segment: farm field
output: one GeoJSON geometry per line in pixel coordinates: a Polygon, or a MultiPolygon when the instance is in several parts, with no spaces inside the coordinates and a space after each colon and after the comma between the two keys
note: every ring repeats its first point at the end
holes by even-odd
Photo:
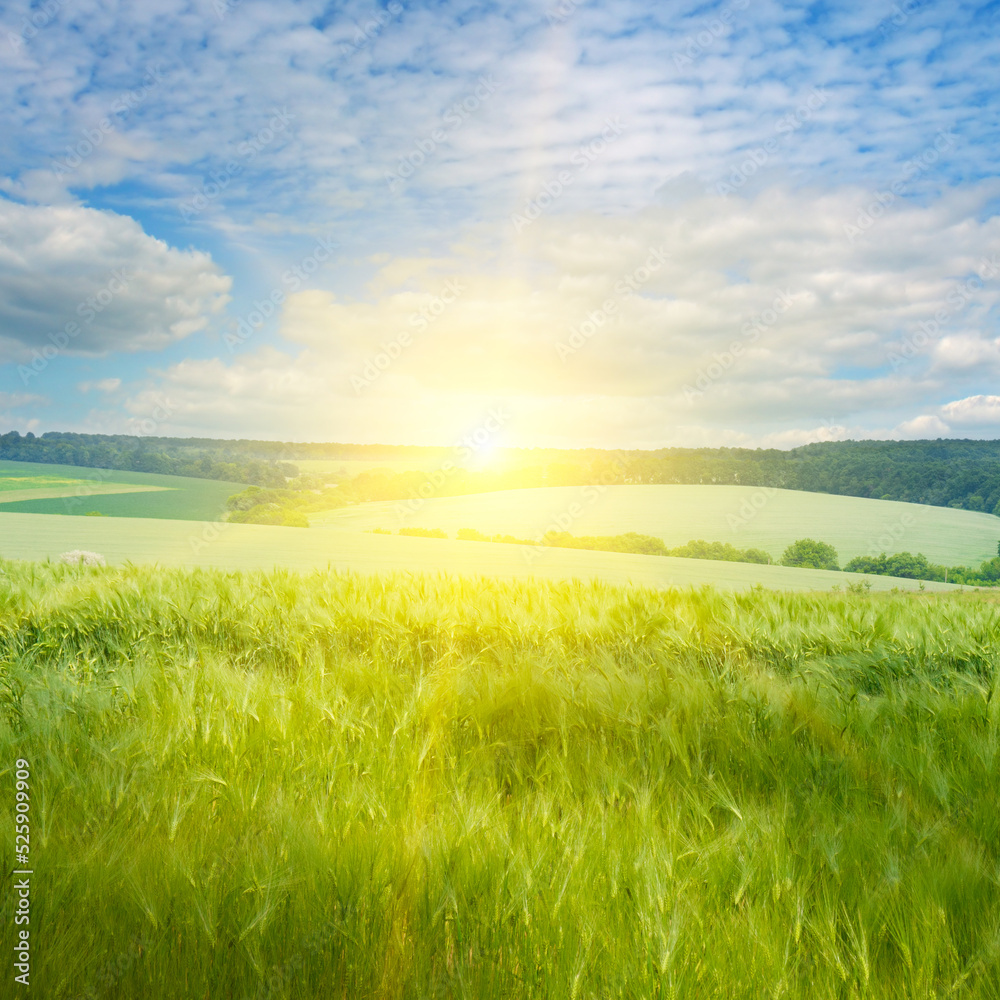
{"type": "Polygon", "coordinates": [[[474,528],[486,534],[507,534],[536,539],[553,527],[577,535],[613,535],[631,531],[661,537],[671,548],[699,538],[730,543],[740,548],[757,547],[778,558],[790,542],[807,536],[835,545],[842,565],[854,556],[880,552],[922,552],[930,561],[948,565],[976,565],[999,554],[1000,518],[984,513],[896,502],[794,491],[725,486],[648,486],[556,487],[426,499],[415,512],[398,502],[369,503],[308,516],[314,526],[364,531],[379,527],[395,530],[402,526],[444,529],[452,538],[459,528],[474,528]],[[570,513],[574,503],[580,508],[578,517],[570,513]]]}
{"type": "MultiPolygon", "coordinates": [[[[977,595],[780,594],[618,589],[601,584],[446,580],[439,577],[212,573],[127,568],[89,569],[7,562],[0,627],[0,744],[8,788],[22,764],[31,822],[33,993],[47,997],[375,998],[464,997],[485,1000],[562,1000],[569,997],[912,1000],[994,998],[1000,975],[1000,816],[992,790],[1000,783],[1000,676],[997,671],[998,604],[977,595]]],[[[0,811],[0,859],[13,869],[13,811],[0,811]]],[[[5,925],[15,903],[4,895],[5,925]]]]}
{"type": "Polygon", "coordinates": [[[0,504],[13,503],[23,503],[28,501],[103,495],[128,494],[151,492],[168,489],[169,487],[132,485],[111,483],[93,484],[81,481],[77,484],[40,486],[34,489],[17,487],[12,489],[6,489],[0,484],[0,504]]]}
{"type": "Polygon", "coordinates": [[[74,479],[60,476],[32,475],[18,474],[14,471],[3,470],[0,466],[0,494],[9,494],[23,491],[34,492],[44,489],[60,490],[81,485],[84,481],[78,478],[74,479]]]}
{"type": "MultiPolygon", "coordinates": [[[[110,517],[212,520],[219,518],[224,510],[227,497],[245,488],[245,484],[119,470],[97,469],[23,462],[3,461],[0,465],[0,518],[13,514],[33,513],[39,514],[80,515],[95,511],[110,517]],[[39,485],[27,488],[3,485],[29,483],[35,477],[40,477],[39,485]]],[[[4,533],[4,522],[0,520],[0,534],[4,533]]]]}
{"type": "MultiPolygon", "coordinates": [[[[159,564],[170,567],[203,567],[234,570],[284,568],[299,570],[331,568],[366,573],[381,573],[401,570],[413,573],[429,572],[514,579],[592,579],[623,585],[632,584],[656,587],[709,585],[738,591],[758,584],[770,589],[823,590],[858,582],[862,578],[855,574],[738,563],[627,554],[369,534],[359,532],[134,518],[127,521],[99,518],[71,518],[52,515],[0,514],[0,558],[29,560],[55,559],[64,552],[80,549],[99,552],[111,563],[159,564]]],[[[868,579],[873,590],[917,589],[918,581],[876,576],[868,579]]],[[[927,590],[955,589],[947,585],[927,581],[927,590]]]]}
{"type": "MultiPolygon", "coordinates": [[[[170,488],[163,486],[129,484],[110,481],[97,481],[85,478],[39,473],[34,470],[47,468],[43,465],[30,463],[0,462],[0,503],[17,503],[31,500],[89,496],[103,494],[149,492],[170,488]]],[[[88,473],[97,470],[83,470],[88,473]]]]}

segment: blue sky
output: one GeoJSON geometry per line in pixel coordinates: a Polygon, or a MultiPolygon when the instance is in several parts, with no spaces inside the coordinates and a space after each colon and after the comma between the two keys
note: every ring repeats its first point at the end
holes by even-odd
{"type": "Polygon", "coordinates": [[[736,0],[715,4],[562,3],[337,3],[201,0],[130,3],[49,0],[5,5],[0,21],[3,146],[0,150],[0,426],[19,429],[446,444],[460,439],[492,412],[504,413],[499,443],[532,446],[792,445],[848,437],[996,437],[1000,422],[1000,189],[997,84],[1000,3],[788,3],[736,0]]]}

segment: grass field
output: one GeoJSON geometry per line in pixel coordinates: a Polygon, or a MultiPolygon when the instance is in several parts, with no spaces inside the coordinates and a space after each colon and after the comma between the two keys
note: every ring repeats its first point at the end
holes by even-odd
{"type": "Polygon", "coordinates": [[[22,504],[36,500],[65,499],[71,498],[74,506],[78,505],[76,499],[99,495],[129,494],[161,491],[169,488],[160,486],[145,486],[107,483],[96,485],[82,481],[78,484],[58,486],[41,486],[35,489],[18,487],[10,490],[5,490],[0,487],[0,504],[15,503],[22,504]]]}
{"type": "MultiPolygon", "coordinates": [[[[17,513],[80,515],[95,511],[110,517],[179,519],[184,520],[214,520],[222,516],[227,498],[245,488],[244,484],[136,472],[4,461],[0,465],[0,518],[17,513]],[[48,482],[31,487],[32,497],[20,496],[7,498],[5,483],[26,483],[37,477],[48,482]],[[48,495],[42,498],[33,491],[43,489],[48,495]]],[[[0,538],[5,525],[0,520],[0,538]]]]}
{"type": "Polygon", "coordinates": [[[988,514],[903,503],[793,491],[723,486],[593,486],[514,490],[495,493],[426,499],[414,513],[394,502],[372,503],[309,516],[312,525],[358,530],[407,526],[444,529],[453,537],[459,528],[474,528],[487,534],[508,533],[518,537],[539,538],[552,527],[580,535],[613,535],[631,531],[661,537],[670,548],[698,538],[763,549],[777,559],[789,543],[805,536],[828,542],[838,550],[842,565],[854,556],[880,552],[923,552],[932,562],[948,565],[976,565],[998,554],[1000,519],[988,514]],[[579,515],[572,514],[574,504],[579,507],[579,515]]]}
{"type": "MultiPolygon", "coordinates": [[[[758,565],[601,552],[368,534],[352,531],[304,529],[224,523],[218,524],[134,518],[129,520],[0,514],[0,557],[31,560],[58,557],[61,553],[78,549],[97,551],[113,563],[156,563],[172,567],[204,567],[236,570],[281,567],[297,570],[332,568],[367,573],[384,573],[398,570],[488,576],[506,579],[593,579],[623,585],[630,583],[652,587],[712,585],[726,589],[745,589],[758,584],[771,589],[823,590],[858,582],[861,578],[853,574],[758,565]]],[[[918,581],[874,576],[868,579],[873,589],[916,589],[918,581]]],[[[928,582],[927,590],[949,589],[946,585],[928,582]]]]}
{"type": "MultiPolygon", "coordinates": [[[[628,998],[910,1000],[996,998],[1000,972],[1000,698],[998,605],[970,595],[816,595],[618,590],[600,584],[461,581],[428,578],[75,569],[4,563],[0,626],[0,732],[6,801],[14,802],[14,761],[24,760],[30,825],[32,993],[49,998],[368,998],[372,1000],[628,998]]],[[[0,861],[15,869],[13,811],[0,809],[0,861]]],[[[16,901],[4,890],[5,927],[16,901]]]]}
{"type": "Polygon", "coordinates": [[[29,463],[0,462],[0,504],[15,503],[42,499],[71,498],[122,493],[152,492],[169,488],[164,486],[138,485],[46,474],[33,474],[30,470],[47,468],[46,466],[29,463]]]}

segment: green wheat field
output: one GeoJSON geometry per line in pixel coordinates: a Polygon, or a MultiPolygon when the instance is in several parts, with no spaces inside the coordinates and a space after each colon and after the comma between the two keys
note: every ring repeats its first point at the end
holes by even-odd
{"type": "MultiPolygon", "coordinates": [[[[986,594],[816,593],[619,588],[601,582],[507,581],[439,576],[78,567],[0,562],[0,739],[5,780],[11,788],[16,757],[31,768],[33,995],[53,1000],[77,998],[407,998],[893,998],[996,997],[1000,975],[1000,695],[998,606],[986,594]]],[[[13,865],[13,818],[4,812],[0,840],[8,872],[13,865]]]]}
{"type": "MultiPolygon", "coordinates": [[[[152,518],[174,520],[216,520],[223,511],[226,497],[242,489],[242,484],[204,479],[129,471],[0,460],[0,514],[82,515],[92,513],[121,518],[152,518]]],[[[0,521],[0,546],[5,536],[4,525],[11,522],[0,521]]]]}

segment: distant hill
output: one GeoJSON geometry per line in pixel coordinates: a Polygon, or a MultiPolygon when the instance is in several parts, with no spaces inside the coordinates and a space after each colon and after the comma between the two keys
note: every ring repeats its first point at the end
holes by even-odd
{"type": "Polygon", "coordinates": [[[608,536],[631,532],[658,537],[671,549],[697,538],[730,543],[740,548],[760,548],[777,561],[790,543],[801,538],[814,538],[835,546],[842,566],[853,557],[883,553],[918,552],[945,566],[976,565],[997,555],[1000,520],[988,514],[875,500],[753,487],[677,485],[557,487],[475,495],[430,498],[415,509],[394,501],[363,503],[309,516],[314,536],[325,529],[358,532],[381,528],[395,531],[401,527],[444,530],[452,539],[460,528],[473,528],[488,536],[509,534],[520,538],[541,539],[548,531],[567,531],[575,535],[608,536]]]}
{"type": "MultiPolygon", "coordinates": [[[[643,451],[504,449],[497,456],[497,464],[448,477],[446,484],[435,486],[435,495],[456,495],[525,488],[581,485],[591,483],[626,485],[672,484],[757,486],[898,501],[1000,514],[1000,441],[940,440],[932,441],[850,441],[813,444],[794,449],[676,448],[643,451]]],[[[316,479],[313,467],[321,461],[345,463],[353,469],[362,463],[384,464],[394,470],[431,470],[449,463],[463,465],[461,451],[454,448],[364,444],[95,435],[49,432],[38,437],[13,431],[0,436],[0,459],[147,472],[279,487],[302,472],[316,479]]],[[[380,488],[410,491],[413,483],[406,478],[380,484],[380,488]]],[[[327,482],[345,478],[343,472],[326,474],[327,482]]]]}
{"type": "Polygon", "coordinates": [[[80,521],[91,520],[78,515],[99,514],[109,518],[159,518],[176,520],[215,521],[223,516],[227,497],[241,489],[241,484],[194,477],[182,477],[117,470],[111,473],[96,468],[0,461],[0,539],[6,547],[13,531],[16,535],[17,514],[72,515],[73,530],[81,530],[80,521]]]}
{"type": "MultiPolygon", "coordinates": [[[[552,548],[536,559],[533,547],[328,530],[294,530],[290,528],[230,523],[206,524],[149,518],[73,517],[0,512],[0,559],[57,560],[62,553],[80,549],[99,553],[111,564],[158,565],[243,570],[284,568],[301,572],[333,570],[366,575],[400,572],[501,579],[600,580],[610,584],[664,588],[708,585],[723,590],[745,590],[755,585],[776,590],[824,590],[856,584],[862,577],[848,573],[777,566],[552,548]]],[[[918,581],[873,575],[869,580],[873,590],[918,589],[918,581]]],[[[927,591],[954,590],[944,583],[926,583],[927,591]]]]}
{"type": "Polygon", "coordinates": [[[1000,515],[1000,441],[956,440],[920,441],[849,441],[812,444],[788,451],[736,449],[663,450],[638,460],[632,467],[642,483],[707,483],[761,486],[952,507],[1000,515]]]}

